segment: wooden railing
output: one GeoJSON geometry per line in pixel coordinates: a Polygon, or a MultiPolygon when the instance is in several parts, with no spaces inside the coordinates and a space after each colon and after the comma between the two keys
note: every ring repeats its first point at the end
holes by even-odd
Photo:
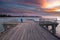
{"type": "Polygon", "coordinates": [[[42,21],[46,21],[57,22],[57,18],[42,18],[38,20],[42,21]]]}

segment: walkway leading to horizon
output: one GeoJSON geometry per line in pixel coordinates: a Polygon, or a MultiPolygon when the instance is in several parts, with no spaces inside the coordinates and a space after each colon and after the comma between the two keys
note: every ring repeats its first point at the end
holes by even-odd
{"type": "Polygon", "coordinates": [[[59,40],[57,38],[52,35],[47,31],[38,25],[37,23],[33,22],[27,22],[23,23],[19,23],[16,27],[13,28],[3,36],[0,38],[0,40],[59,40]]]}

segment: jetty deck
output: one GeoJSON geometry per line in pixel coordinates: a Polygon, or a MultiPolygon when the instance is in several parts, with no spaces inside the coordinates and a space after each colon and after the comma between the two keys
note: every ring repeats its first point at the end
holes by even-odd
{"type": "Polygon", "coordinates": [[[23,23],[18,23],[18,25],[17,26],[13,28],[8,32],[4,35],[0,37],[0,40],[59,40],[57,38],[52,35],[47,31],[38,25],[37,23],[33,22],[27,22],[23,23]]]}

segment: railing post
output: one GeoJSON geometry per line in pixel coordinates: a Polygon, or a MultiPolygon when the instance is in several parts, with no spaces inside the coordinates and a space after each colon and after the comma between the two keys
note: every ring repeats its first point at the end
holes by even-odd
{"type": "Polygon", "coordinates": [[[56,26],[55,25],[56,24],[52,25],[52,34],[56,34],[56,26]]]}

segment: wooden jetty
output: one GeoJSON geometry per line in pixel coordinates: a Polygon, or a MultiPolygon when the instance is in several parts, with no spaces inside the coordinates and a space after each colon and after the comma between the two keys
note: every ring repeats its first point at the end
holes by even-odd
{"type": "Polygon", "coordinates": [[[51,26],[52,27],[51,32],[52,34],[56,34],[56,30],[57,24],[58,26],[57,20],[52,20],[48,18],[48,20],[46,19],[42,19],[39,21],[39,25],[45,28],[46,29],[48,29],[48,26],[51,26]],[[53,21],[53,22],[52,23],[52,21],[53,21]]]}
{"type": "Polygon", "coordinates": [[[36,23],[32,21],[33,22],[29,21],[31,22],[20,23],[15,27],[13,28],[8,32],[4,35],[0,37],[0,40],[59,40],[57,38],[52,35],[47,31],[41,27],[36,23]]]}

